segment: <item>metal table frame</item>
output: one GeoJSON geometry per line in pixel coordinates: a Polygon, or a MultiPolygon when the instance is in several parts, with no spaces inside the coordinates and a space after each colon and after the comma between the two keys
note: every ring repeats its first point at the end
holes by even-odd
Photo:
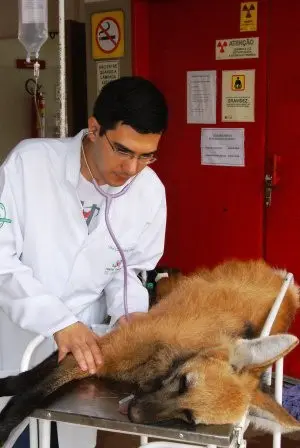
{"type": "Polygon", "coordinates": [[[94,379],[87,379],[79,382],[70,390],[44,409],[39,409],[35,411],[32,417],[39,420],[40,443],[39,448],[49,448],[50,444],[49,433],[50,421],[62,422],[91,427],[101,430],[135,435],[140,437],[142,446],[148,443],[148,437],[163,440],[192,444],[191,446],[199,446],[211,448],[236,448],[242,446],[242,427],[234,427],[230,425],[198,425],[194,428],[184,423],[176,423],[169,425],[152,425],[136,424],[129,421],[127,416],[119,413],[118,408],[118,403],[120,399],[125,397],[129,392],[121,393],[106,385],[102,381],[94,379]]]}

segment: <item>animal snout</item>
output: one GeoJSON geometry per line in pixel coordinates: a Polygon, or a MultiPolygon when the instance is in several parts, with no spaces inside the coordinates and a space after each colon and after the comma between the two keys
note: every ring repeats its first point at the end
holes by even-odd
{"type": "Polygon", "coordinates": [[[132,422],[137,423],[144,423],[146,424],[158,422],[166,418],[161,418],[165,416],[164,415],[163,409],[160,403],[154,400],[153,401],[153,397],[145,396],[147,397],[137,398],[133,399],[128,408],[128,417],[132,422]]]}
{"type": "Polygon", "coordinates": [[[133,400],[129,405],[128,410],[128,416],[131,422],[136,423],[143,423],[145,419],[144,417],[144,413],[141,407],[133,400]]]}

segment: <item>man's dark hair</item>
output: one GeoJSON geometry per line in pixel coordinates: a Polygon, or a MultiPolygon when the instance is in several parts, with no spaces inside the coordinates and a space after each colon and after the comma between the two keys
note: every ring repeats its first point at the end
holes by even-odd
{"type": "Polygon", "coordinates": [[[156,134],[161,133],[166,130],[168,118],[168,109],[164,95],[148,80],[141,77],[134,76],[130,77],[125,77],[112,81],[104,86],[97,99],[94,106],[93,115],[101,126],[100,136],[104,134],[106,130],[114,129],[119,122],[123,124],[131,126],[133,129],[142,134],[152,133],[156,134]]]}

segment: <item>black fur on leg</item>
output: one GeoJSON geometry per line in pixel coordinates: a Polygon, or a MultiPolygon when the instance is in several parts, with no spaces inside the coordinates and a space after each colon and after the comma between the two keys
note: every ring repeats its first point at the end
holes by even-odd
{"type": "Polygon", "coordinates": [[[30,387],[23,388],[22,393],[11,398],[0,414],[0,445],[6,441],[13,429],[17,426],[36,409],[41,406],[45,399],[58,390],[64,385],[70,383],[75,380],[82,378],[82,374],[75,361],[71,366],[70,363],[65,366],[63,361],[47,375],[30,387]]]}
{"type": "Polygon", "coordinates": [[[0,378],[0,396],[11,396],[23,393],[26,389],[31,387],[41,380],[53,371],[58,364],[58,352],[56,351],[39,364],[33,368],[25,372],[23,372],[15,376],[11,376],[4,378],[0,378]]]}

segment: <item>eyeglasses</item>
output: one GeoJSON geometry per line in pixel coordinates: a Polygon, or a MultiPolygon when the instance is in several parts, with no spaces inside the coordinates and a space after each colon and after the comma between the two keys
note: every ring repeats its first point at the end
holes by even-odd
{"type": "Polygon", "coordinates": [[[156,158],[153,154],[147,154],[137,155],[124,149],[124,150],[117,148],[116,147],[111,141],[108,137],[106,133],[104,133],[105,136],[110,146],[114,153],[120,157],[121,159],[128,160],[128,159],[132,160],[136,158],[140,164],[148,165],[151,164],[157,160],[157,156],[156,158]]]}

